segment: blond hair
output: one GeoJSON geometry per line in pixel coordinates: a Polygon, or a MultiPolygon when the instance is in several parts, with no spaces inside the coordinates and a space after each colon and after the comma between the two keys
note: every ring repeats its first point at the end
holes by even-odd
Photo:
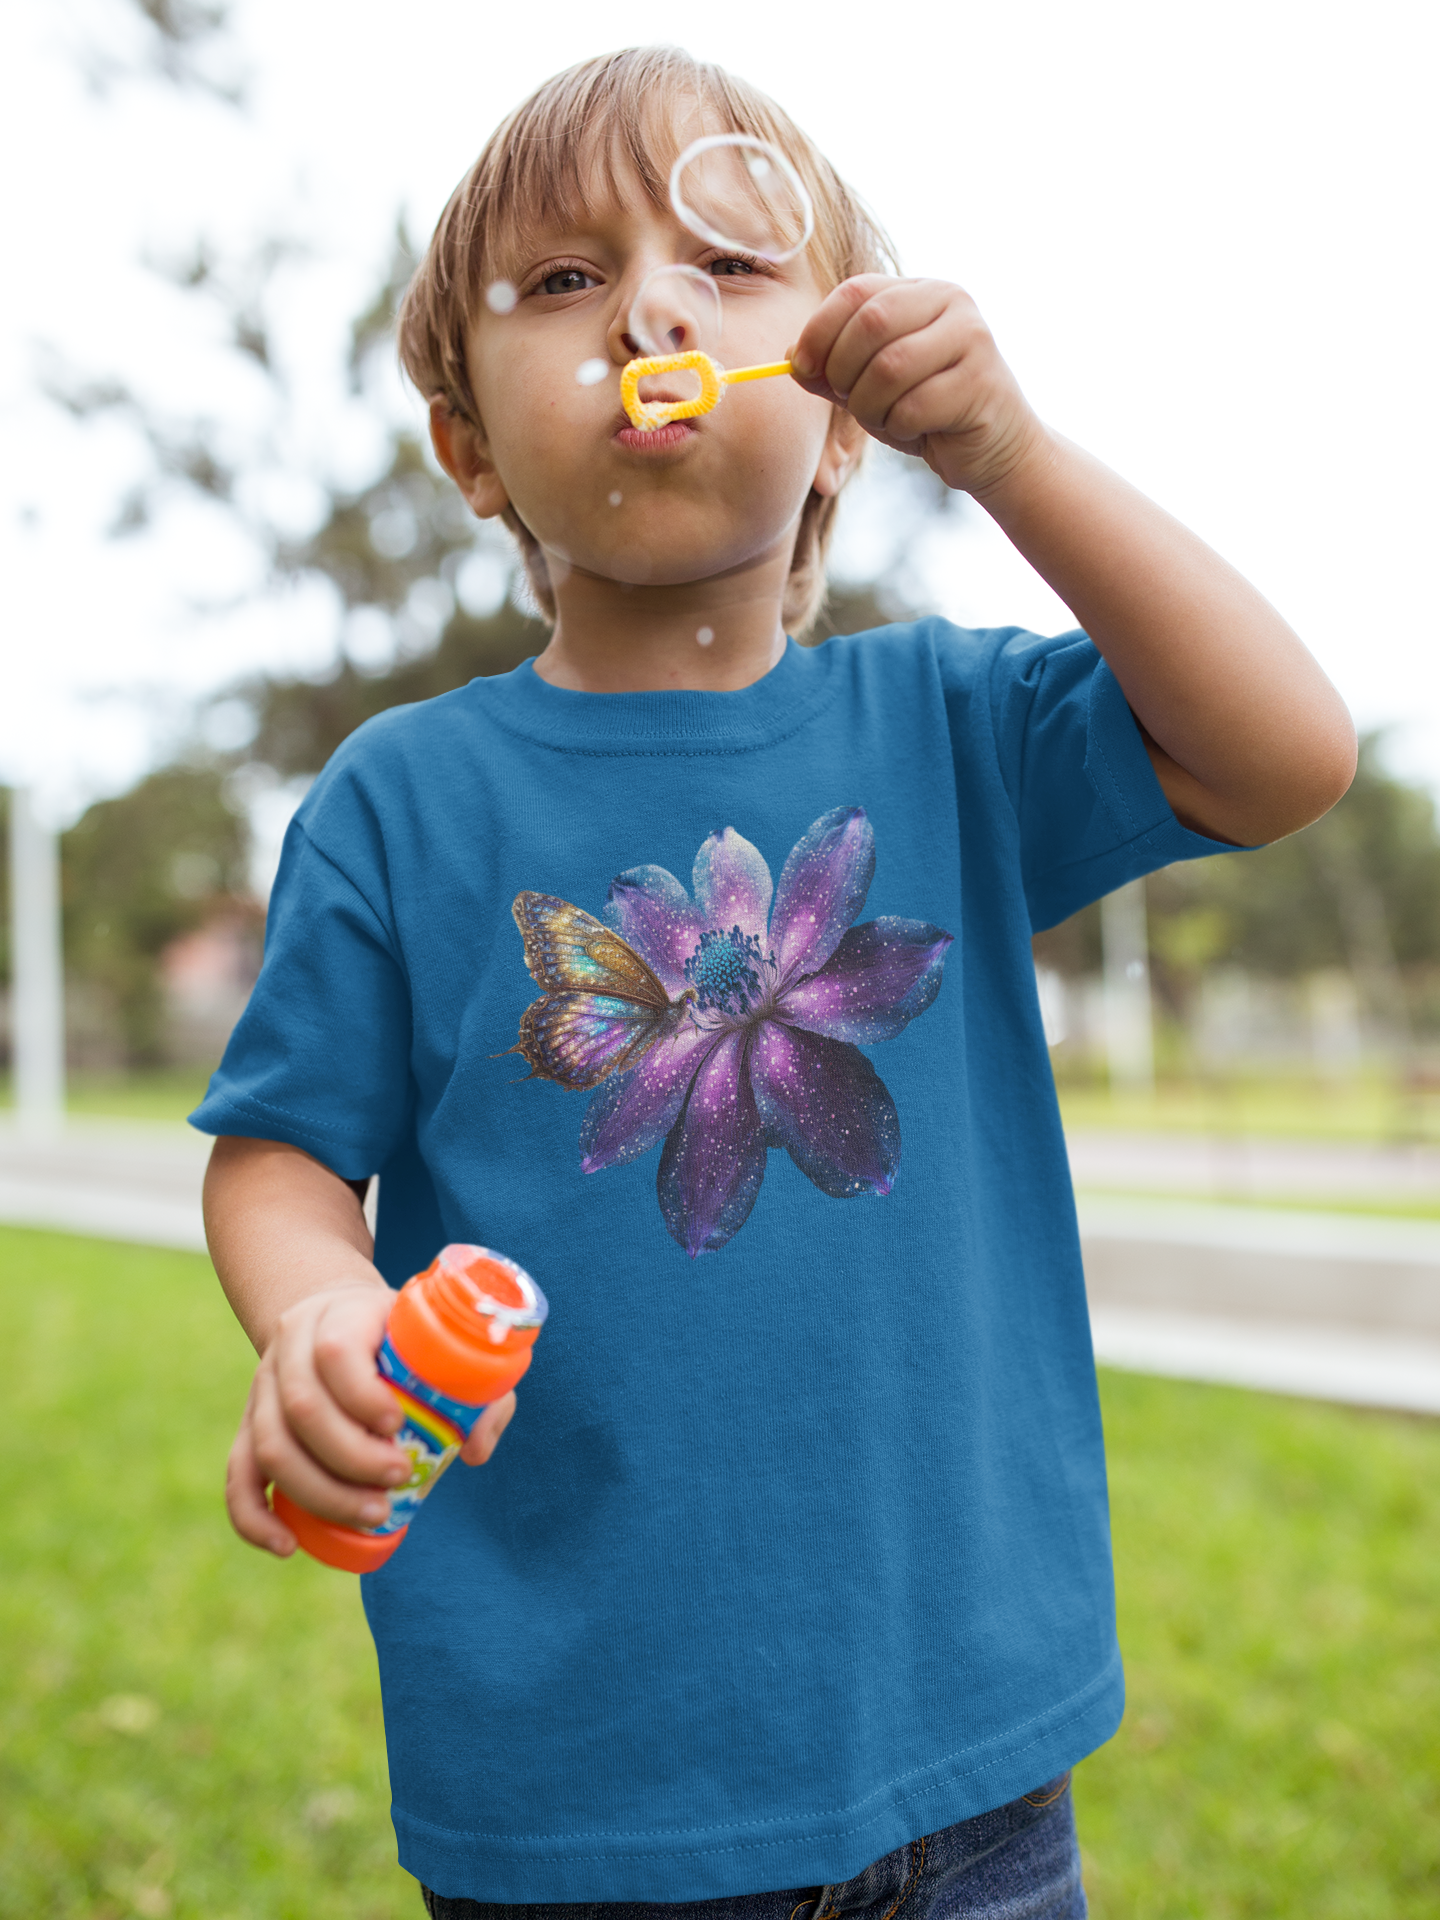
{"type": "MultiPolygon", "coordinates": [[[[440,397],[465,420],[480,423],[466,359],[465,341],[488,284],[503,277],[508,255],[532,224],[574,223],[583,211],[583,182],[594,165],[613,187],[621,167],[632,173],[655,204],[668,207],[668,173],[678,147],[677,124],[686,108],[699,108],[705,131],[741,133],[764,139],[783,151],[803,179],[815,206],[815,230],[808,251],[817,279],[827,291],[849,276],[893,267],[893,250],[873,216],[804,133],[766,95],[717,66],[670,47],[641,47],[587,60],[548,80],[501,124],[449,201],[399,310],[398,343],[403,367],[423,396],[440,397]]],[[[812,491],[802,510],[781,612],[788,630],[800,634],[815,620],[826,596],[824,565],[838,500],[812,491]]],[[[510,505],[502,517],[519,545],[532,594],[546,619],[556,617],[553,587],[540,544],[510,505]]]]}

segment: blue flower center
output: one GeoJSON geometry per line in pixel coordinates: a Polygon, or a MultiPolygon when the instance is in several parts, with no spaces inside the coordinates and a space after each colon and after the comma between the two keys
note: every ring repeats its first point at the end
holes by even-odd
{"type": "Polygon", "coordinates": [[[698,947],[684,966],[685,979],[697,989],[699,1011],[712,1011],[738,1018],[748,1015],[761,993],[761,969],[767,964],[757,936],[743,934],[738,925],[727,932],[712,930],[701,933],[698,947]]]}

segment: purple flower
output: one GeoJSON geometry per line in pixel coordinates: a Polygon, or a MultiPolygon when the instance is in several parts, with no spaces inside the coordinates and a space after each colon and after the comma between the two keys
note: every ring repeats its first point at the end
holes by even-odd
{"type": "Polygon", "coordinates": [[[900,1127],[893,1100],[859,1046],[891,1039],[935,1000],[951,936],[931,925],[886,916],[856,926],[875,868],[874,832],[862,808],[841,808],[818,819],[791,851],[776,889],[758,850],[729,827],[710,836],[695,858],[692,897],[669,871],[649,864],[620,874],[610,888],[604,917],[652,968],[673,999],[692,990],[690,1017],[654,1044],[634,1068],[605,1080],[591,1098],[579,1138],[584,1173],[632,1161],[663,1140],[656,1191],[668,1231],[692,1256],[722,1248],[743,1225],[759,1193],[769,1147],[781,1147],[822,1192],[836,1199],[889,1193],[901,1158],[900,1127]]]}

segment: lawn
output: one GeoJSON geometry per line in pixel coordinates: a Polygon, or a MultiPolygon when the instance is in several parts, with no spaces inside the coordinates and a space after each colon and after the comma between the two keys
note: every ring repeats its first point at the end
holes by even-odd
{"type": "Polygon", "coordinates": [[[1278,1137],[1296,1140],[1345,1140],[1387,1144],[1440,1144],[1440,1094],[1430,1088],[1408,1088],[1380,1075],[1333,1082],[1302,1076],[1256,1076],[1209,1080],[1161,1079],[1152,1092],[1119,1090],[1063,1079],[1059,1083],[1060,1106],[1067,1129],[1118,1129],[1135,1132],[1172,1131],[1228,1137],[1278,1137]]]}
{"type": "MultiPolygon", "coordinates": [[[[66,1111],[75,1115],[150,1121],[182,1121],[202,1100],[210,1075],[209,1069],[180,1067],[109,1073],[71,1071],[66,1078],[66,1111]]],[[[13,1097],[8,1077],[0,1074],[0,1111],[9,1106],[13,1097]]]]}
{"type": "MultiPolygon", "coordinates": [[[[0,1524],[0,1914],[7,1920],[382,1920],[421,1913],[413,1883],[393,1864],[375,1670],[353,1580],[303,1561],[280,1566],[242,1548],[227,1531],[218,1499],[223,1460],[251,1361],[202,1258],[0,1228],[0,1297],[14,1435],[30,1434],[40,1451],[33,1469],[13,1473],[0,1524]]],[[[1440,1710],[1440,1425],[1112,1373],[1104,1381],[1131,1711],[1123,1733],[1076,1777],[1096,1920],[1305,1915],[1307,1920],[1431,1920],[1440,1907],[1440,1792],[1435,1761],[1440,1710]]]]}

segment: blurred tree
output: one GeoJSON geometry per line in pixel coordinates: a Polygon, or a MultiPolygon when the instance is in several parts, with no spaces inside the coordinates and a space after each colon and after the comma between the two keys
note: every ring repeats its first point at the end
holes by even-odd
{"type": "Polygon", "coordinates": [[[119,82],[140,78],[159,78],[182,90],[198,90],[236,107],[243,103],[243,86],[229,32],[231,10],[227,0],[120,0],[103,11],[88,14],[75,48],[76,63],[89,85],[101,95],[119,82]]]}
{"type": "Polygon", "coordinates": [[[1389,960],[1404,965],[1440,959],[1440,840],[1431,796],[1387,772],[1382,763],[1383,734],[1373,732],[1362,739],[1357,776],[1348,794],[1323,818],[1301,832],[1239,860],[1208,860],[1171,868],[1152,882],[1152,910],[1165,916],[1203,909],[1223,917],[1226,938],[1215,937],[1210,958],[1225,958],[1264,974],[1294,975],[1329,966],[1350,965],[1359,970],[1389,960]]]}
{"type": "MultiPolygon", "coordinates": [[[[1384,770],[1382,733],[1363,738],[1355,783],[1334,809],[1306,830],[1240,858],[1218,857],[1169,867],[1152,876],[1147,885],[1154,984],[1163,1003],[1176,1017],[1184,1017],[1207,970],[1223,963],[1273,977],[1292,978],[1335,966],[1351,970],[1373,1017],[1400,1034],[1406,1026],[1406,1009],[1427,970],[1440,965],[1440,836],[1430,795],[1384,770]]],[[[1037,958],[1071,975],[1097,970],[1099,964],[1098,915],[1091,908],[1036,940],[1037,958]]]]}
{"type": "Polygon", "coordinates": [[[62,838],[61,860],[66,968],[98,990],[113,1013],[128,1063],[147,1066],[163,1060],[163,995],[157,961],[173,939],[202,925],[225,903],[246,896],[248,836],[245,823],[226,801],[224,771],[213,766],[176,766],[153,773],[125,796],[94,804],[62,838]]]}

